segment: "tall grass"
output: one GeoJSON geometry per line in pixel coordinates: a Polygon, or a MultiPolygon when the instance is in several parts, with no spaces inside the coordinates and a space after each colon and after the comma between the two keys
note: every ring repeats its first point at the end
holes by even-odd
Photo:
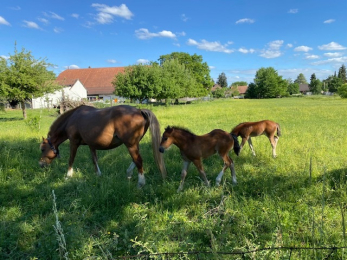
{"type": "MultiPolygon", "coordinates": [[[[216,156],[206,159],[204,165],[211,187],[204,187],[194,166],[189,167],[184,190],[180,193],[175,193],[179,185],[182,162],[178,149],[173,147],[164,153],[168,176],[164,182],[154,162],[148,133],[140,144],[140,151],[143,158],[147,184],[141,189],[136,188],[136,173],[130,181],[126,178],[126,170],[132,160],[123,146],[109,151],[98,151],[101,178],[96,176],[88,147],[80,147],[74,164],[75,172],[74,177],[66,179],[69,150],[68,141],[60,146],[60,157],[47,169],[39,169],[38,160],[40,155],[39,144],[42,136],[46,136],[50,126],[58,114],[52,110],[28,110],[28,118],[35,118],[30,125],[23,120],[20,111],[8,111],[0,115],[0,259],[60,259],[67,251],[69,259],[112,259],[118,256],[153,253],[198,251],[225,252],[250,250],[268,247],[290,246],[301,247],[328,246],[346,246],[345,218],[347,195],[346,175],[347,171],[346,148],[347,102],[339,98],[317,98],[313,97],[263,100],[217,100],[186,105],[164,106],[150,106],[161,124],[162,132],[167,125],[183,126],[200,135],[217,128],[229,131],[240,122],[270,119],[280,123],[282,132],[277,148],[278,158],[272,159],[270,142],[264,137],[252,138],[257,157],[253,157],[248,146],[243,149],[239,157],[232,153],[239,185],[232,186],[231,174],[227,171],[220,187],[214,187],[214,181],[222,167],[222,160],[216,156]],[[55,228],[58,221],[65,239],[66,247],[62,253],[55,228]],[[53,212],[53,202],[57,211],[53,212]]],[[[270,250],[246,255],[247,259],[288,259],[291,252],[270,250]]],[[[325,250],[298,250],[291,253],[291,259],[323,259],[329,252],[325,250]]],[[[342,258],[343,251],[339,251],[336,256],[342,258]]]]}

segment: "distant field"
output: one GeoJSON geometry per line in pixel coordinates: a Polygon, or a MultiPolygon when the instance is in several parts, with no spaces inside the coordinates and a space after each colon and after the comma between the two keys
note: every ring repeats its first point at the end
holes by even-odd
{"type": "MultiPolygon", "coordinates": [[[[200,135],[217,128],[229,131],[240,122],[268,119],[276,121],[281,125],[282,135],[278,143],[276,160],[271,157],[271,145],[265,136],[252,138],[257,157],[253,157],[247,143],[239,157],[232,153],[239,185],[232,186],[230,172],[226,171],[220,187],[214,187],[215,180],[223,164],[217,155],[203,161],[211,185],[210,189],[204,186],[194,166],[190,166],[184,189],[180,194],[176,192],[179,185],[182,162],[178,149],[174,146],[163,154],[169,176],[164,182],[155,165],[151,149],[149,132],[140,144],[146,175],[146,186],[140,190],[136,188],[137,174],[129,182],[126,177],[126,170],[132,160],[123,146],[114,150],[98,152],[101,177],[96,177],[88,148],[80,146],[74,163],[75,175],[70,179],[65,179],[69,153],[68,141],[60,146],[61,159],[56,159],[48,169],[39,169],[38,160],[40,155],[39,144],[42,136],[46,136],[50,126],[57,116],[56,110],[28,110],[28,122],[23,121],[21,111],[0,112],[0,259],[59,259],[63,258],[76,259],[111,259],[123,256],[169,252],[173,253],[193,251],[224,252],[240,252],[271,247],[301,247],[346,246],[347,168],[347,100],[331,97],[306,97],[262,100],[239,100],[229,99],[174,106],[142,106],[152,110],[160,122],[162,132],[167,125],[183,126],[200,135]],[[57,239],[56,216],[59,220],[66,245],[57,239]],[[53,208],[54,204],[57,210],[55,215],[53,208]],[[52,191],[55,195],[55,204],[52,191]]],[[[247,259],[290,259],[322,259],[330,254],[328,250],[300,250],[291,252],[287,250],[266,250],[244,255],[247,259]]],[[[345,259],[347,254],[341,249],[334,252],[330,259],[345,259]]],[[[200,259],[221,259],[222,255],[200,255],[200,259]]],[[[197,259],[195,255],[183,255],[170,259],[197,259]]],[[[227,255],[222,259],[241,259],[242,255],[227,255]]]]}

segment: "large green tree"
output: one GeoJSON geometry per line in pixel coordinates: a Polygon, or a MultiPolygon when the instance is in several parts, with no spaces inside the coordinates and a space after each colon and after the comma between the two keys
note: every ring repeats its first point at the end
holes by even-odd
{"type": "Polygon", "coordinates": [[[205,61],[204,63],[202,56],[197,54],[191,55],[187,53],[181,52],[172,52],[174,53],[163,55],[162,54],[158,60],[161,65],[166,61],[171,59],[175,59],[179,61],[179,63],[184,64],[186,69],[190,71],[195,78],[198,84],[203,86],[206,90],[210,91],[212,86],[213,86],[213,81],[211,77],[210,76],[210,70],[208,65],[205,61]]]}
{"type": "Polygon", "coordinates": [[[329,92],[335,93],[342,84],[342,79],[338,77],[335,75],[333,76],[331,76],[330,80],[328,82],[328,88],[329,92]]]}
{"type": "Polygon", "coordinates": [[[254,81],[256,88],[257,97],[260,98],[272,98],[281,96],[286,94],[287,92],[287,81],[282,78],[282,76],[279,76],[277,72],[274,68],[270,67],[266,68],[260,68],[256,73],[254,81]]]}
{"type": "Polygon", "coordinates": [[[224,72],[222,72],[218,77],[217,81],[217,85],[218,83],[222,88],[226,88],[228,87],[227,78],[224,72]]]}
{"type": "Polygon", "coordinates": [[[18,52],[15,46],[15,52],[6,60],[4,58],[0,58],[0,96],[7,99],[7,100],[20,103],[22,108],[24,118],[27,117],[26,113],[25,102],[30,100],[34,97],[40,97],[47,93],[53,92],[60,87],[54,82],[55,74],[47,69],[48,68],[54,66],[51,64],[46,62],[46,59],[35,59],[32,55],[30,51],[26,51],[23,47],[22,51],[18,52]]]}
{"type": "Polygon", "coordinates": [[[112,83],[116,86],[115,90],[115,94],[124,97],[132,99],[137,99],[141,102],[146,99],[155,98],[161,90],[162,85],[160,72],[161,68],[156,64],[150,65],[138,64],[140,65],[135,65],[126,67],[124,73],[118,73],[112,83]]]}
{"type": "Polygon", "coordinates": [[[246,86],[249,84],[247,82],[243,81],[235,81],[237,82],[233,82],[230,87],[232,87],[237,86],[235,87],[240,86],[246,86]]]}
{"type": "Polygon", "coordinates": [[[337,92],[340,96],[342,98],[347,98],[347,83],[346,83],[342,85],[338,88],[337,92]]]}
{"type": "Polygon", "coordinates": [[[149,65],[136,65],[127,67],[124,73],[118,73],[112,83],[115,87],[115,94],[121,96],[142,101],[153,98],[156,99],[176,99],[184,97],[195,97],[207,95],[206,89],[202,85],[197,83],[195,78],[190,71],[185,68],[184,64],[182,64],[177,60],[171,59],[164,62],[161,66],[157,63],[152,63],[149,65]]]}
{"type": "Polygon", "coordinates": [[[294,83],[303,84],[308,84],[308,83],[305,77],[301,72],[294,81],[294,83]]]}

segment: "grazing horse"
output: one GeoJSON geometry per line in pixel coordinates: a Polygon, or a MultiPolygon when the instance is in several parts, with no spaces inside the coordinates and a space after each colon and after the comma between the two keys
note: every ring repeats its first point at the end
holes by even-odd
{"type": "Polygon", "coordinates": [[[224,163],[222,170],[216,178],[217,187],[220,183],[225,170],[230,167],[233,183],[237,183],[234,164],[228,153],[233,148],[236,153],[238,153],[239,145],[237,138],[231,136],[231,134],[220,129],[216,129],[204,135],[198,136],[186,129],[178,127],[172,127],[168,126],[165,130],[162,136],[162,139],[159,150],[162,153],[173,144],[177,146],[180,150],[183,161],[183,168],[181,174],[181,182],[177,192],[182,191],[188,168],[191,162],[197,167],[201,177],[207,186],[209,186],[209,182],[206,177],[206,174],[203,168],[202,161],[203,158],[207,158],[216,153],[223,159],[224,163]]]}
{"type": "Polygon", "coordinates": [[[47,166],[54,159],[59,156],[59,145],[68,139],[70,142],[70,155],[67,176],[70,177],[73,175],[73,164],[77,150],[80,145],[88,145],[91,152],[92,158],[95,167],[95,171],[99,176],[101,173],[97,161],[97,157],[96,150],[106,150],[115,148],[123,144],[126,146],[133,161],[127,170],[128,179],[132,176],[133,170],[136,166],[138,170],[138,187],[145,185],[145,180],[142,159],[139,150],[139,143],[150,127],[152,142],[152,146],[155,160],[164,178],[166,175],[166,170],[162,155],[158,152],[158,148],[160,141],[160,128],[158,120],[151,110],[143,109],[138,109],[134,107],[126,105],[115,106],[102,109],[98,109],[90,106],[83,105],[66,112],[57,118],[50,127],[47,138],[42,137],[42,141],[40,148],[42,153],[39,162],[41,167],[47,166]]]}
{"type": "Polygon", "coordinates": [[[241,136],[242,140],[240,147],[240,151],[244,145],[247,140],[251,150],[254,156],[256,155],[252,144],[251,137],[255,137],[261,135],[265,135],[268,137],[272,147],[272,154],[275,159],[276,157],[276,149],[277,143],[281,134],[281,130],[279,124],[273,121],[267,120],[256,122],[247,122],[241,123],[231,130],[231,134],[236,137],[241,136]],[[277,129],[277,137],[275,134],[277,129]]]}

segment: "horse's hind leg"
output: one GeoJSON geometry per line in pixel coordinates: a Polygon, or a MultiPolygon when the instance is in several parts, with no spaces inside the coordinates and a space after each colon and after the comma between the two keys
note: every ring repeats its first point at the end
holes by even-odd
{"type": "Polygon", "coordinates": [[[272,154],[273,158],[276,158],[277,156],[276,151],[276,147],[279,139],[280,138],[276,136],[273,136],[269,137],[269,138],[272,148],[272,154]]]}
{"type": "MultiPolygon", "coordinates": [[[[127,146],[130,156],[131,154],[132,159],[138,170],[138,188],[139,188],[145,185],[145,180],[143,166],[142,159],[139,152],[139,146],[137,145],[139,144],[128,147],[127,146]]],[[[131,168],[131,164],[128,169],[131,168]]]]}
{"type": "Polygon", "coordinates": [[[98,176],[102,175],[101,174],[100,168],[99,168],[98,164],[98,160],[97,156],[96,151],[95,149],[89,146],[92,157],[93,162],[95,167],[95,171],[98,176]]]}
{"type": "Polygon", "coordinates": [[[221,156],[224,162],[224,165],[221,171],[218,175],[216,179],[216,186],[219,186],[225,171],[230,165],[230,159],[227,155],[226,153],[224,156],[221,156]]]}
{"type": "Polygon", "coordinates": [[[251,137],[249,137],[248,142],[248,143],[253,155],[256,156],[253,146],[252,142],[251,137]]]}
{"type": "Polygon", "coordinates": [[[181,180],[180,185],[177,191],[178,192],[182,191],[183,189],[184,183],[187,173],[188,168],[191,162],[189,161],[184,161],[183,163],[183,167],[181,173],[181,180]]]}

